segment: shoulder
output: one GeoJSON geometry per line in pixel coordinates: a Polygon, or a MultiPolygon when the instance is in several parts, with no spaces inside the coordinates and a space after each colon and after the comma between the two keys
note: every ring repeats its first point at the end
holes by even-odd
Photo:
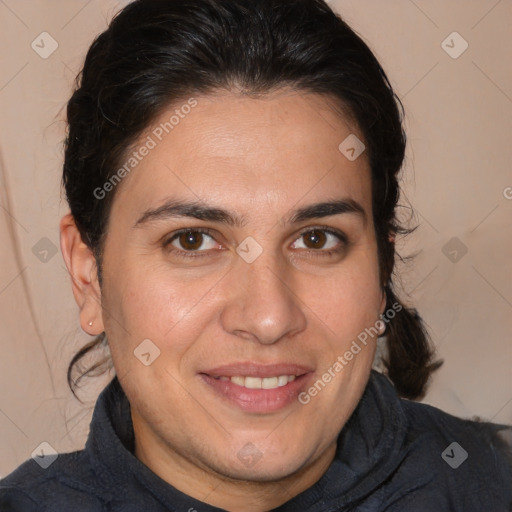
{"type": "Polygon", "coordinates": [[[372,372],[369,397],[375,398],[367,402],[366,411],[380,408],[388,428],[382,427],[382,435],[401,438],[398,446],[391,456],[394,469],[387,477],[382,489],[383,507],[387,512],[410,510],[421,512],[435,510],[445,510],[471,512],[490,510],[494,512],[512,512],[512,426],[456,417],[432,406],[399,397],[391,381],[383,374],[372,372]]]}
{"type": "Polygon", "coordinates": [[[76,503],[78,510],[102,510],[101,502],[94,495],[94,479],[84,451],[78,451],[73,453],[61,454],[45,469],[33,460],[29,459],[0,481],[0,511],[5,512],[40,512],[64,510],[59,507],[59,503],[76,503]]]}
{"type": "Polygon", "coordinates": [[[409,427],[405,443],[407,472],[411,475],[417,475],[417,482],[429,483],[433,487],[437,487],[439,493],[458,501],[461,510],[508,510],[512,503],[512,426],[502,425],[457,417],[429,405],[401,399],[403,409],[408,419],[409,427]]]}
{"type": "Polygon", "coordinates": [[[446,443],[456,443],[466,450],[469,459],[470,455],[487,458],[491,461],[497,458],[508,464],[512,462],[509,458],[512,446],[510,442],[512,433],[512,426],[492,423],[475,419],[454,416],[435,407],[422,403],[401,399],[402,405],[409,422],[409,437],[414,438],[428,438],[431,442],[442,446],[446,443]]]}

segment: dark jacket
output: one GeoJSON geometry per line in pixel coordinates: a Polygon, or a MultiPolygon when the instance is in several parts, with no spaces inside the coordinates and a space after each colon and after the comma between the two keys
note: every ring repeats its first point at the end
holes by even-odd
{"type": "MultiPolygon", "coordinates": [[[[512,464],[510,446],[502,440],[503,433],[510,435],[512,431],[510,427],[459,419],[430,406],[399,398],[389,380],[374,370],[360,402],[339,436],[337,455],[328,470],[316,484],[275,510],[279,512],[449,512],[512,512],[512,464]]],[[[46,470],[33,460],[26,462],[0,482],[0,511],[99,512],[164,512],[217,512],[221,510],[189,497],[160,479],[132,455],[134,439],[128,400],[115,378],[100,395],[93,415],[89,437],[84,450],[59,456],[46,470]]]]}

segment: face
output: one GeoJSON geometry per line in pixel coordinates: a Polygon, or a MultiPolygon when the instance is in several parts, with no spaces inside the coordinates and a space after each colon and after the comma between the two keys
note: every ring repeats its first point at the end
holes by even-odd
{"type": "Polygon", "coordinates": [[[324,96],[283,90],[256,100],[230,93],[196,96],[193,108],[180,108],[186,101],[163,113],[135,147],[152,146],[118,186],[109,221],[103,261],[102,318],[117,374],[131,404],[139,458],[150,460],[156,452],[159,462],[247,481],[276,481],[303,470],[326,456],[333,457],[337,435],[359,401],[371,370],[376,338],[368,340],[350,360],[344,356],[363,329],[374,326],[384,308],[372,214],[370,170],[365,152],[355,160],[349,159],[337,148],[352,133],[363,139],[356,126],[341,116],[324,96]],[[170,131],[161,130],[178,108],[181,114],[170,131]]]}

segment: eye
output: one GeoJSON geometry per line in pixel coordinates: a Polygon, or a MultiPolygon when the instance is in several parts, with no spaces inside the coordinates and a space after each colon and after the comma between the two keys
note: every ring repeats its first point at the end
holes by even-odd
{"type": "Polygon", "coordinates": [[[345,249],[348,244],[347,237],[342,232],[338,232],[331,229],[323,228],[315,228],[304,232],[300,236],[292,245],[292,248],[297,249],[303,249],[316,250],[319,252],[331,253],[340,252],[345,249]]]}
{"type": "Polygon", "coordinates": [[[176,233],[164,243],[165,247],[173,246],[177,252],[203,252],[215,248],[216,243],[213,237],[208,230],[191,229],[187,229],[176,233]]]}

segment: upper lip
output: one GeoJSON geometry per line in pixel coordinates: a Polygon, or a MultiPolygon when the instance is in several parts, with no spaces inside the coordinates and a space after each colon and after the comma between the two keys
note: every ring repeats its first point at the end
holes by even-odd
{"type": "Polygon", "coordinates": [[[251,362],[240,362],[217,367],[199,372],[214,377],[219,377],[224,376],[228,377],[239,376],[250,376],[264,378],[285,375],[292,375],[299,376],[313,371],[312,367],[291,363],[261,364],[251,362]]]}

